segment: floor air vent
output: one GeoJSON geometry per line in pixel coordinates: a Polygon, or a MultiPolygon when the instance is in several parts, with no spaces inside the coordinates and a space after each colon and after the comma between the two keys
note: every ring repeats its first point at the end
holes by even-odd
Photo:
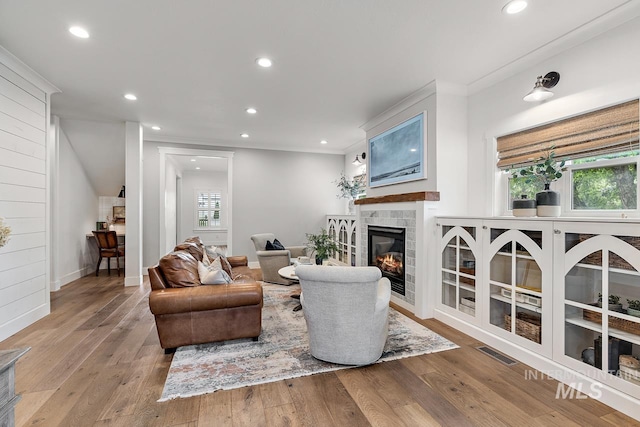
{"type": "Polygon", "coordinates": [[[506,365],[509,366],[517,364],[518,362],[504,355],[489,347],[485,346],[481,346],[477,348],[478,350],[506,365]]]}

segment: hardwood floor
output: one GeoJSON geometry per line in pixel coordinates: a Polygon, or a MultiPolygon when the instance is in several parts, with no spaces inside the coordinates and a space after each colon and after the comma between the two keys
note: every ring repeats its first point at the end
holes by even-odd
{"type": "Polygon", "coordinates": [[[157,403],[172,359],[159,346],[153,319],[148,307],[148,281],[140,288],[123,288],[121,278],[87,276],[52,294],[52,314],[1,343],[0,349],[32,347],[17,365],[17,391],[23,396],[16,409],[16,426],[346,426],[552,426],[605,426],[640,425],[634,420],[592,399],[555,399],[557,382],[548,379],[525,380],[526,365],[518,364],[508,367],[478,351],[479,342],[437,321],[429,320],[420,322],[458,344],[459,349],[378,364],[362,368],[345,370],[161,403],[157,403]]]}

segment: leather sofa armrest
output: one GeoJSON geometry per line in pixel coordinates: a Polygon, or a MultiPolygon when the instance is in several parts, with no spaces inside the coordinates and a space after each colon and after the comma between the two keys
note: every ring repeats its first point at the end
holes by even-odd
{"type": "Polygon", "coordinates": [[[230,263],[231,267],[235,267],[248,266],[248,260],[247,256],[229,256],[231,257],[227,257],[228,262],[230,263]]]}

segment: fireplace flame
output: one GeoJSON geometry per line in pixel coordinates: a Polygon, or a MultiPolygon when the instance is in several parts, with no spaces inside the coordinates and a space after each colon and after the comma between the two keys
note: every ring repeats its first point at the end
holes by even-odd
{"type": "Polygon", "coordinates": [[[403,271],[403,264],[401,259],[395,257],[391,254],[388,253],[384,255],[376,257],[376,263],[379,268],[383,271],[394,274],[398,275],[402,275],[403,271]]]}

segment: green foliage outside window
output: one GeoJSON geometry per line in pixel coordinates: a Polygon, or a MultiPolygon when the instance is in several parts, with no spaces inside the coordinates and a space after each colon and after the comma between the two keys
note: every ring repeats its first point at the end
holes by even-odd
{"type": "Polygon", "coordinates": [[[574,170],[572,174],[572,185],[573,191],[572,208],[578,210],[625,210],[637,208],[637,163],[631,163],[604,167],[598,167],[574,170]]]}

